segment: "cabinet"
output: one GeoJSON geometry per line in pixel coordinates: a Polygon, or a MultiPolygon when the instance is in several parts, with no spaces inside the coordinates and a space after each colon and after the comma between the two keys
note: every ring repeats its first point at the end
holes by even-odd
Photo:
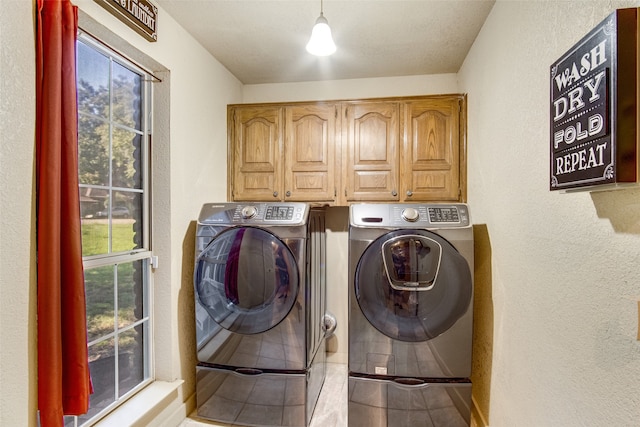
{"type": "Polygon", "coordinates": [[[347,202],[362,201],[398,201],[400,121],[398,102],[381,102],[348,102],[343,104],[344,129],[345,145],[343,161],[344,195],[347,202]]]}
{"type": "Polygon", "coordinates": [[[456,201],[462,197],[461,174],[461,137],[460,132],[461,98],[447,97],[408,101],[403,104],[404,114],[404,145],[400,155],[401,173],[401,200],[407,202],[417,200],[456,201]]]}
{"type": "Polygon", "coordinates": [[[466,99],[464,95],[435,96],[279,104],[230,105],[228,109],[229,147],[229,199],[237,201],[300,201],[333,205],[347,205],[353,202],[389,202],[466,201],[466,99]]]}
{"type": "Polygon", "coordinates": [[[338,195],[335,180],[335,157],[337,108],[335,104],[315,103],[284,106],[256,105],[230,106],[228,110],[229,130],[229,199],[237,201],[261,201],[276,200],[320,202],[333,203],[338,195]]]}
{"type": "Polygon", "coordinates": [[[229,196],[230,200],[243,200],[248,201],[271,200],[280,197],[282,185],[282,138],[281,134],[282,122],[282,109],[278,107],[258,106],[248,106],[241,108],[234,108],[229,111],[229,137],[232,142],[229,146],[229,161],[230,169],[228,175],[230,179],[229,196]]]}
{"type": "Polygon", "coordinates": [[[284,175],[284,182],[285,200],[316,202],[335,202],[337,195],[335,165],[336,133],[337,106],[330,104],[314,104],[312,105],[298,105],[285,108],[284,175]]]}

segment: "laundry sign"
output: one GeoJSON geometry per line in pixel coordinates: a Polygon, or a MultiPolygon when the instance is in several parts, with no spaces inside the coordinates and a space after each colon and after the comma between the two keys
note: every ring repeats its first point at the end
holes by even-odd
{"type": "Polygon", "coordinates": [[[637,101],[638,85],[637,80],[638,60],[637,9],[618,9],[600,23],[550,67],[551,100],[550,105],[550,160],[550,190],[558,190],[576,188],[587,189],[605,184],[637,183],[638,144],[637,101]]]}
{"type": "Polygon", "coordinates": [[[149,41],[153,42],[157,41],[157,27],[158,7],[147,0],[94,0],[99,4],[139,34],[149,41]]]}

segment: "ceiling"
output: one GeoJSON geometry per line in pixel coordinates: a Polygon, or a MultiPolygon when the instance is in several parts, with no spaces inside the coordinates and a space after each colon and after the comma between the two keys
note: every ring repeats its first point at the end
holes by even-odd
{"type": "MultiPolygon", "coordinates": [[[[154,0],[181,25],[236,77],[244,84],[257,84],[452,73],[457,72],[494,4],[495,0],[323,0],[324,17],[328,20],[338,51],[330,57],[315,57],[306,52],[305,47],[316,19],[320,15],[321,0],[154,0]]],[[[158,37],[162,38],[162,14],[159,18],[158,37]]]]}

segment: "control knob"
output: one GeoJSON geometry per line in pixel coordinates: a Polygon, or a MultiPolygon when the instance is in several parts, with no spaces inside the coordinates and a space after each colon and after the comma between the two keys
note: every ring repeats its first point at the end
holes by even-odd
{"type": "Polygon", "coordinates": [[[257,209],[253,206],[244,206],[241,212],[241,215],[243,219],[249,219],[254,217],[257,213],[257,209]]]}
{"type": "Polygon", "coordinates": [[[406,208],[402,210],[402,215],[401,215],[403,219],[410,222],[414,222],[418,220],[419,218],[419,213],[417,209],[413,208],[406,208]]]}

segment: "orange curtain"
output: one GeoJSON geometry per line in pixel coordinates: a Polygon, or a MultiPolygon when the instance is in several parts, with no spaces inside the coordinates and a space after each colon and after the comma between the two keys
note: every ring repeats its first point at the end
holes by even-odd
{"type": "Polygon", "coordinates": [[[76,71],[77,8],[67,0],[37,0],[36,19],[37,34],[36,71],[36,159],[37,231],[38,401],[41,427],[63,426],[63,415],[81,415],[88,411],[91,388],[88,359],[84,278],[82,262],[78,169],[76,71]]]}

